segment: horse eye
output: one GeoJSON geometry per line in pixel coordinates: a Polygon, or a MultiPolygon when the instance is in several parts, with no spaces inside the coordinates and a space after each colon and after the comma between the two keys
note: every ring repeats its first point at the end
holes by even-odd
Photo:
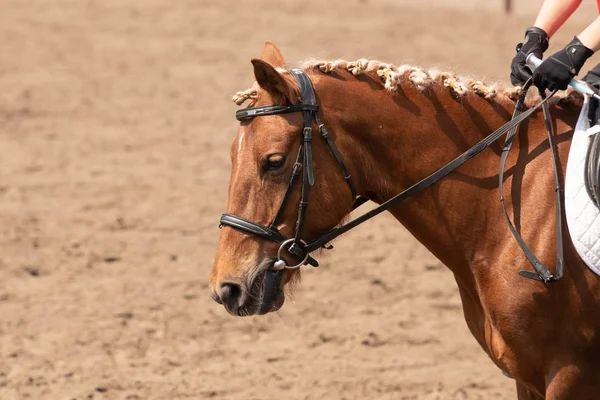
{"type": "Polygon", "coordinates": [[[284,156],[280,154],[274,154],[267,157],[266,169],[271,170],[275,170],[280,168],[284,165],[285,161],[285,156],[284,156]]]}

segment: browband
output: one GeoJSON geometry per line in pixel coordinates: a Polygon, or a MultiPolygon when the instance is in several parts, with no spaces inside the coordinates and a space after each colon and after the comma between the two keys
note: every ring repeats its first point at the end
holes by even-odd
{"type": "Polygon", "coordinates": [[[299,103],[294,105],[284,106],[277,106],[271,105],[267,106],[251,107],[236,111],[236,118],[238,121],[242,121],[246,119],[251,119],[255,117],[262,116],[283,114],[304,111],[317,112],[319,106],[314,104],[299,103]]]}

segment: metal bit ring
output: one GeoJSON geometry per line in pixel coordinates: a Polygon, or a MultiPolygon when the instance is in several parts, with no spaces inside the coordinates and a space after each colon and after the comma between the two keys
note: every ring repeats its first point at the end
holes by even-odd
{"type": "MultiPolygon", "coordinates": [[[[289,244],[294,242],[295,240],[294,238],[290,238],[281,243],[277,253],[277,261],[273,265],[273,270],[294,269],[298,268],[305,264],[309,257],[309,253],[306,254],[304,258],[299,264],[292,266],[287,265],[281,257],[282,250],[289,244]]],[[[306,244],[303,240],[299,241],[304,245],[306,244]]]]}

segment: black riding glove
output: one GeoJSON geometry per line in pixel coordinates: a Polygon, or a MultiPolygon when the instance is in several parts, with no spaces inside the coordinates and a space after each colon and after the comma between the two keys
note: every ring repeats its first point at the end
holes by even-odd
{"type": "Polygon", "coordinates": [[[533,75],[533,81],[540,91],[547,89],[552,91],[556,89],[563,90],[567,88],[569,83],[579,72],[586,60],[593,55],[593,51],[582,44],[576,36],[564,49],[555,53],[542,63],[535,71],[533,75]]]}
{"type": "Polygon", "coordinates": [[[549,38],[545,31],[536,27],[528,27],[525,33],[525,38],[523,42],[518,44],[516,49],[517,53],[513,59],[511,65],[511,72],[510,77],[512,85],[523,85],[532,75],[531,71],[526,64],[526,60],[528,55],[533,53],[537,58],[542,59],[543,52],[548,48],[549,42],[549,38]]]}

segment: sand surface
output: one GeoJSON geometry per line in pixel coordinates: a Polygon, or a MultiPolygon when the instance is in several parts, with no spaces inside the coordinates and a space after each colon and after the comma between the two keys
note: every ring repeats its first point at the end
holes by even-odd
{"type": "MultiPolygon", "coordinates": [[[[516,14],[504,16],[500,1],[448,1],[334,0],[326,1],[88,0],[1,0],[0,5],[0,399],[244,399],[514,399],[514,385],[488,359],[467,330],[455,282],[450,272],[387,214],[340,238],[318,270],[306,270],[294,303],[289,300],[278,314],[242,319],[232,317],[209,298],[208,275],[216,247],[218,215],[224,211],[230,170],[228,150],[237,128],[231,94],[252,84],[250,58],[258,56],[266,39],[278,44],[289,61],[300,61],[308,57],[357,59],[363,57],[442,68],[491,80],[506,80],[515,45],[531,22],[537,5],[516,4],[516,14]]],[[[597,11],[590,1],[553,43],[553,49],[563,46],[597,11]]]]}

